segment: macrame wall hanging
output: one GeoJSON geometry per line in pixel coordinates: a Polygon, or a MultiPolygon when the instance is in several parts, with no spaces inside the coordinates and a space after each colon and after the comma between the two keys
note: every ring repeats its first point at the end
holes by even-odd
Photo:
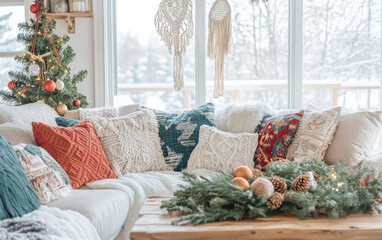
{"type": "Polygon", "coordinates": [[[215,60],[215,67],[214,90],[214,99],[224,95],[224,60],[225,56],[231,51],[232,37],[231,12],[230,5],[227,0],[216,0],[211,9],[209,13],[209,20],[208,24],[209,28],[208,47],[207,45],[208,50],[207,54],[209,58],[215,60]]]}
{"type": "Polygon", "coordinates": [[[174,53],[173,65],[174,69],[173,77],[174,79],[174,87],[177,92],[184,88],[184,82],[182,58],[186,52],[186,48],[190,45],[193,35],[193,19],[192,10],[193,6],[191,0],[163,0],[160,4],[158,11],[155,16],[155,23],[156,29],[161,39],[167,45],[170,54],[174,53]]]}

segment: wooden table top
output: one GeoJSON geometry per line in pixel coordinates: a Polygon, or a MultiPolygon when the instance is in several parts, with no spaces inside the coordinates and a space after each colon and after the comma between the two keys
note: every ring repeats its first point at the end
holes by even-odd
{"type": "Polygon", "coordinates": [[[153,239],[158,240],[175,240],[198,239],[213,240],[217,239],[221,240],[268,239],[299,239],[320,240],[333,239],[338,240],[357,239],[382,239],[382,215],[352,215],[345,218],[337,219],[332,219],[325,217],[307,220],[301,220],[294,216],[290,215],[283,215],[239,221],[230,221],[211,223],[194,226],[190,225],[176,226],[171,225],[171,221],[177,219],[178,216],[168,214],[166,210],[160,208],[161,202],[170,198],[148,198],[140,213],[140,217],[133,229],[130,236],[133,240],[153,239]]]}

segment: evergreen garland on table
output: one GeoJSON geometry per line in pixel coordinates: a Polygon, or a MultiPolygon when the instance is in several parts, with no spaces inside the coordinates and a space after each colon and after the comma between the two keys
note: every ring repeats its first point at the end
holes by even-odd
{"type": "MultiPolygon", "coordinates": [[[[369,214],[380,211],[379,206],[382,193],[382,175],[374,176],[374,172],[366,168],[351,169],[345,164],[328,165],[322,161],[312,160],[300,163],[294,162],[273,162],[267,165],[263,178],[270,178],[274,176],[284,179],[287,185],[287,190],[284,195],[276,191],[269,199],[262,195],[256,196],[250,188],[247,192],[241,187],[231,181],[234,175],[223,172],[209,179],[184,172],[183,177],[188,185],[182,185],[180,189],[174,193],[175,198],[163,202],[161,208],[165,208],[170,212],[179,212],[183,214],[189,214],[173,222],[173,224],[189,223],[196,224],[229,220],[234,220],[238,221],[247,218],[267,217],[285,212],[292,213],[300,219],[315,218],[325,214],[331,218],[338,218],[357,213],[369,214]],[[307,192],[290,190],[292,183],[301,176],[305,176],[312,172],[312,179],[316,179],[307,192]]],[[[254,180],[250,177],[249,181],[250,185],[254,180]]]]}
{"type": "Polygon", "coordinates": [[[67,35],[60,37],[54,33],[56,22],[47,18],[45,13],[47,9],[42,8],[43,4],[43,0],[36,0],[35,3],[31,6],[31,10],[36,16],[29,21],[18,25],[20,32],[17,37],[17,41],[23,43],[26,47],[26,52],[20,56],[14,58],[20,67],[19,69],[8,73],[11,80],[8,85],[9,90],[0,90],[0,97],[5,101],[19,105],[35,102],[41,100],[57,110],[58,113],[62,115],[68,110],[76,109],[80,107],[86,107],[88,104],[85,96],[77,91],[77,84],[83,81],[87,75],[87,71],[83,70],[72,76],[70,66],[75,57],[75,53],[71,47],[66,45],[70,39],[67,35]]]}

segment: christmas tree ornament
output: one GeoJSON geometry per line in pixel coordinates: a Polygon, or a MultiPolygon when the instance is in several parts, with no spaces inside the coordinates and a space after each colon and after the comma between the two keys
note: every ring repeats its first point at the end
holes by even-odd
{"type": "Polygon", "coordinates": [[[30,52],[31,51],[26,51],[25,54],[28,54],[30,56],[31,60],[36,60],[43,63],[45,62],[43,58],[46,57],[50,56],[51,53],[49,52],[42,55],[36,55],[30,52]]]}
{"type": "Polygon", "coordinates": [[[232,179],[232,183],[233,182],[244,189],[246,192],[249,188],[249,182],[247,181],[248,180],[242,177],[236,177],[232,179]]]}
{"type": "Polygon", "coordinates": [[[174,83],[174,87],[177,92],[184,88],[184,82],[182,58],[186,52],[186,48],[190,45],[193,35],[193,4],[191,0],[163,0],[160,4],[157,12],[155,16],[155,24],[157,32],[162,40],[166,45],[170,54],[174,53],[173,63],[174,71],[173,75],[174,83]]]}
{"type": "Polygon", "coordinates": [[[63,81],[59,80],[57,80],[56,83],[56,89],[60,91],[64,89],[65,85],[63,81]]]}
{"type": "Polygon", "coordinates": [[[299,191],[308,192],[310,188],[311,184],[311,178],[307,175],[303,174],[305,175],[301,175],[298,177],[293,181],[291,186],[292,190],[297,191],[299,191]]]}
{"type": "Polygon", "coordinates": [[[234,170],[233,175],[235,177],[241,177],[246,179],[247,180],[253,176],[251,169],[245,166],[240,166],[238,167],[234,170]]]}
{"type": "Polygon", "coordinates": [[[272,183],[274,187],[274,191],[279,193],[283,194],[285,193],[287,189],[287,185],[284,179],[280,177],[276,176],[273,176],[268,180],[272,183]]]}
{"type": "Polygon", "coordinates": [[[263,176],[263,175],[262,171],[258,169],[254,169],[253,171],[252,169],[253,178],[256,179],[263,176]]]}
{"type": "Polygon", "coordinates": [[[36,4],[32,4],[30,7],[30,11],[35,14],[36,13],[38,12],[39,8],[40,7],[36,4]]]}
{"type": "Polygon", "coordinates": [[[25,86],[22,88],[22,92],[25,93],[29,88],[29,86],[25,86]]]}
{"type": "Polygon", "coordinates": [[[39,65],[38,65],[33,62],[29,67],[29,69],[28,69],[31,76],[38,76],[40,72],[40,68],[39,65]]]}
{"type": "Polygon", "coordinates": [[[80,106],[81,103],[79,99],[78,99],[74,101],[73,100],[73,105],[77,107],[80,106]]]}
{"type": "Polygon", "coordinates": [[[271,197],[270,197],[266,203],[266,204],[269,209],[274,210],[280,208],[282,204],[284,201],[284,195],[278,192],[274,192],[271,197]]]}
{"type": "Polygon", "coordinates": [[[321,181],[321,177],[318,173],[314,172],[313,175],[314,173],[314,178],[317,183],[319,183],[321,181]]]}
{"type": "Polygon", "coordinates": [[[8,88],[9,90],[13,90],[14,87],[17,86],[17,83],[13,80],[8,83],[8,88]]]}
{"type": "Polygon", "coordinates": [[[45,91],[49,92],[53,92],[55,90],[56,86],[55,82],[51,80],[48,80],[44,82],[44,87],[45,91]]]}
{"type": "Polygon", "coordinates": [[[274,188],[272,183],[267,179],[263,178],[258,178],[251,184],[251,188],[255,196],[258,196],[263,195],[268,198],[271,197],[274,192],[274,188]]]}
{"type": "Polygon", "coordinates": [[[209,18],[208,25],[209,29],[208,46],[207,45],[208,51],[207,55],[210,59],[215,60],[214,92],[213,97],[216,98],[224,96],[224,59],[226,55],[228,55],[231,49],[232,41],[232,34],[231,11],[231,7],[227,0],[216,0],[213,5],[209,13],[209,18]]]}
{"type": "Polygon", "coordinates": [[[64,103],[63,105],[61,102],[57,105],[56,109],[57,113],[62,116],[68,111],[67,107],[64,103]]]}

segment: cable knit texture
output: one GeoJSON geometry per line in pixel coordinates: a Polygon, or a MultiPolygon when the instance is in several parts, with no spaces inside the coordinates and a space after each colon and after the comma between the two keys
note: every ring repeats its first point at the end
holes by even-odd
{"type": "Polygon", "coordinates": [[[118,177],[128,173],[151,171],[156,171],[171,170],[171,168],[166,165],[160,143],[160,140],[158,130],[158,122],[154,113],[147,110],[143,110],[121,117],[111,118],[94,117],[90,118],[99,137],[106,155],[111,166],[118,177]]]}
{"type": "Polygon", "coordinates": [[[29,183],[27,177],[15,151],[5,138],[0,133],[0,215],[1,219],[12,217],[17,217],[35,210],[40,206],[36,195],[29,183]]]}
{"type": "Polygon", "coordinates": [[[188,164],[187,171],[192,171],[196,169],[208,169],[218,171],[229,171],[243,165],[253,168],[253,156],[256,150],[258,143],[258,134],[252,133],[246,133],[234,134],[226,132],[223,132],[215,128],[204,125],[200,127],[199,138],[199,142],[192,153],[188,164]]]}
{"type": "Polygon", "coordinates": [[[323,160],[325,156],[326,151],[331,143],[334,137],[337,127],[342,107],[337,107],[324,111],[320,111],[306,112],[300,124],[299,130],[297,132],[294,140],[288,149],[288,154],[289,158],[293,158],[297,161],[310,160],[316,158],[319,160],[323,160]]]}
{"type": "Polygon", "coordinates": [[[108,178],[115,178],[115,174],[110,167],[100,141],[96,134],[90,121],[85,121],[75,126],[66,128],[60,127],[54,127],[41,123],[32,123],[34,135],[36,140],[61,166],[69,176],[72,186],[75,189],[79,188],[83,184],[108,178]]]}
{"type": "Polygon", "coordinates": [[[19,157],[19,159],[26,173],[28,180],[39,198],[40,204],[46,204],[53,200],[66,196],[70,192],[71,188],[69,177],[57,162],[53,158],[53,157],[42,148],[32,145],[20,144],[13,147],[19,157]]]}

